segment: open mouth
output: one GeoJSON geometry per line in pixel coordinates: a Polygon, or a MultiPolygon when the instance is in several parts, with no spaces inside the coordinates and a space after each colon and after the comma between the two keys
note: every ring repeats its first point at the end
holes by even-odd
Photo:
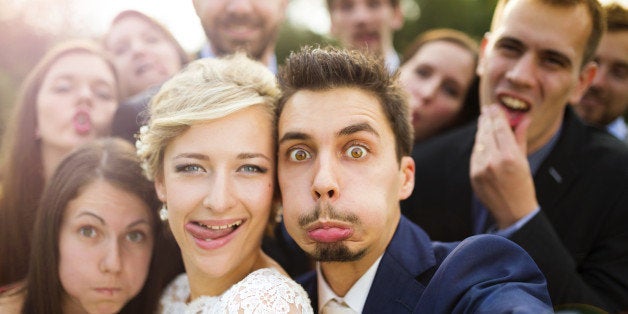
{"type": "Polygon", "coordinates": [[[517,111],[521,111],[525,112],[529,111],[530,107],[527,103],[521,100],[508,96],[503,96],[501,97],[500,98],[500,102],[507,108],[511,110],[517,111]]]}
{"type": "Polygon", "coordinates": [[[505,112],[509,122],[510,127],[514,129],[522,120],[525,116],[527,112],[529,112],[531,108],[530,104],[522,100],[509,96],[502,96],[498,98],[502,106],[502,107],[506,109],[505,112]]]}
{"type": "Polygon", "coordinates": [[[207,242],[212,241],[223,238],[229,235],[239,228],[244,222],[244,220],[239,220],[232,223],[219,225],[210,225],[195,221],[187,225],[187,229],[192,235],[194,237],[200,240],[203,240],[207,242]]]}

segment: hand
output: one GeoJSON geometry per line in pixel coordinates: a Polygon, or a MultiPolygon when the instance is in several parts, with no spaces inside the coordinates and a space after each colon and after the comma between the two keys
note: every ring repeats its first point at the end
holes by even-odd
{"type": "Polygon", "coordinates": [[[487,106],[483,106],[481,115],[478,121],[478,129],[470,163],[470,176],[472,188],[480,200],[492,214],[495,219],[499,229],[504,229],[535,210],[538,206],[533,180],[527,159],[526,134],[531,121],[527,115],[512,132],[507,117],[499,105],[495,104],[487,106]]]}

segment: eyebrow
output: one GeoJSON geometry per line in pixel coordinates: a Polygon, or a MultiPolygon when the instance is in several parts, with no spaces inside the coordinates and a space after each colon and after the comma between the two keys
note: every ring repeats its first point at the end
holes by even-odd
{"type": "Polygon", "coordinates": [[[345,136],[360,132],[366,132],[371,133],[379,137],[380,136],[378,132],[369,124],[365,122],[363,123],[359,123],[350,125],[340,130],[337,134],[339,136],[345,136]]]}
{"type": "MultiPolygon", "coordinates": [[[[345,136],[353,134],[360,132],[368,132],[373,134],[379,137],[379,133],[368,123],[364,122],[365,123],[361,123],[353,124],[343,128],[336,133],[337,136],[345,136]]],[[[288,132],[280,139],[279,144],[281,144],[286,141],[293,140],[307,140],[311,139],[311,136],[302,132],[288,132]]]]}
{"type": "Polygon", "coordinates": [[[238,154],[237,158],[242,160],[249,159],[260,158],[265,159],[269,161],[272,161],[269,157],[261,153],[241,153],[239,154],[238,154]]]}
{"type": "Polygon", "coordinates": [[[183,153],[173,157],[172,159],[187,158],[203,160],[208,160],[209,158],[209,157],[203,154],[197,153],[183,153]]]}
{"type": "MultiPolygon", "coordinates": [[[[86,211],[79,213],[75,218],[79,218],[83,216],[87,216],[96,218],[103,225],[107,225],[106,221],[101,217],[91,212],[86,211]]],[[[141,218],[129,224],[126,228],[128,229],[132,228],[137,225],[142,224],[149,224],[147,220],[143,218],[141,218]]]]}
{"type": "MultiPolygon", "coordinates": [[[[207,156],[203,154],[197,153],[183,153],[178,155],[177,155],[172,159],[187,158],[202,160],[207,160],[211,159],[207,156]]],[[[237,158],[242,160],[249,159],[258,158],[262,158],[271,161],[271,158],[261,153],[241,153],[237,155],[237,158]]]]}

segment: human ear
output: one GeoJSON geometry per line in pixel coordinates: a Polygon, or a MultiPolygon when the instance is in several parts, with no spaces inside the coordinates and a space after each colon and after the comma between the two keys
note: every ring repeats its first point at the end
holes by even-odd
{"type": "Polygon", "coordinates": [[[412,193],[414,188],[415,172],[415,164],[413,158],[409,156],[403,156],[400,162],[399,179],[400,179],[399,200],[403,200],[409,197],[412,193]]]}

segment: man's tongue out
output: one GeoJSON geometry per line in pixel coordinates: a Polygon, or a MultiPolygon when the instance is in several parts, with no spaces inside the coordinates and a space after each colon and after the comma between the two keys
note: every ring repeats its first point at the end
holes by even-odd
{"type": "Polygon", "coordinates": [[[215,240],[226,236],[233,232],[236,228],[235,226],[231,227],[223,228],[210,228],[205,226],[198,223],[187,223],[186,226],[187,231],[191,233],[193,237],[206,241],[215,240]]]}
{"type": "Polygon", "coordinates": [[[92,127],[91,117],[90,117],[89,113],[83,110],[81,110],[76,113],[73,118],[73,126],[76,132],[82,135],[89,133],[92,127]]]}

